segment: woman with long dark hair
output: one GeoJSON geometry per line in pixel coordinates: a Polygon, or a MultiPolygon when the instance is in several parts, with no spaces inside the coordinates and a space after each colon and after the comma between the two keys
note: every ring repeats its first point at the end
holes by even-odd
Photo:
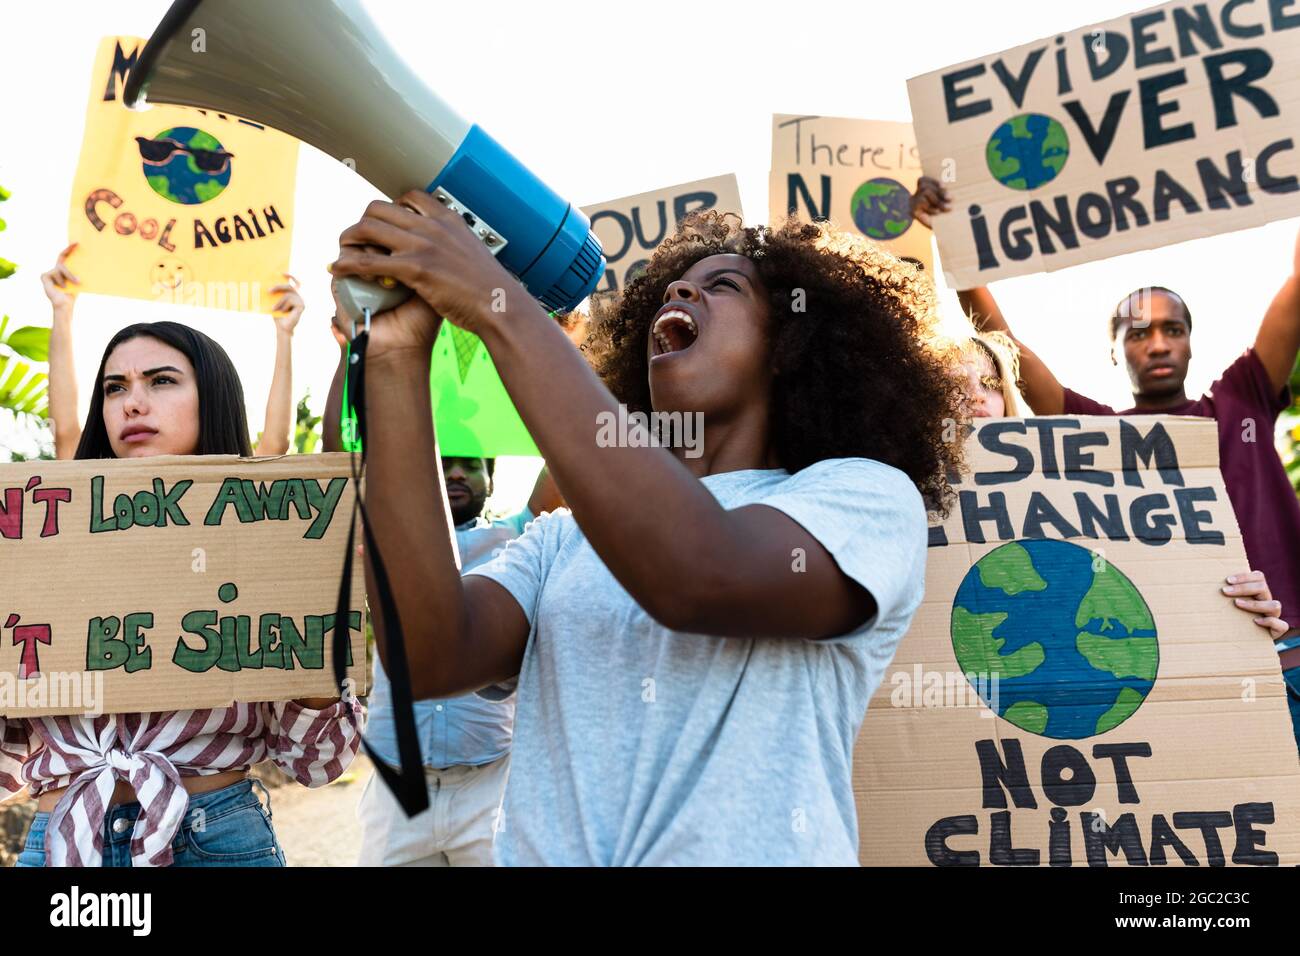
{"type": "MultiPolygon", "coordinates": [[[[252,456],[241,382],[231,360],[221,346],[206,335],[181,323],[163,321],[126,326],[108,342],[94,381],[101,383],[91,396],[86,422],[74,456],[76,460],[137,457],[162,454],[234,454],[246,457],[252,456]],[[173,431],[144,435],[126,442],[120,433],[111,436],[110,429],[134,417],[137,410],[127,404],[125,377],[110,368],[110,357],[124,343],[133,354],[155,354],[175,362],[169,351],[181,353],[191,367],[183,372],[178,363],[160,366],[149,382],[154,395],[185,404],[168,413],[173,431]],[[179,450],[190,446],[191,437],[194,443],[190,451],[179,450]]],[[[138,420],[132,434],[146,429],[138,420]]]]}
{"type": "MultiPolygon", "coordinates": [[[[306,786],[320,786],[339,776],[356,754],[364,711],[353,701],[317,698],[269,703],[236,703],[224,708],[168,712],[0,719],[0,786],[15,792],[25,784],[39,803],[18,866],[64,865],[109,866],[283,866],[285,857],[246,771],[266,758],[306,786]]],[[[250,455],[242,387],[226,351],[206,335],[173,321],[136,324],[120,330],[107,345],[96,376],[96,388],[75,458],[101,459],[200,454],[250,455]]]]}
{"type": "MultiPolygon", "coordinates": [[[[41,276],[44,291],[52,306],[52,322],[49,346],[49,408],[54,434],[55,457],[61,459],[74,458],[80,443],[81,427],[77,417],[77,387],[74,364],[73,323],[79,281],[67,263],[78,246],[75,242],[61,252],[54,267],[41,276]]],[[[271,287],[270,294],[280,296],[271,309],[275,330],[275,350],[274,367],[265,410],[264,428],[252,452],[258,457],[281,455],[288,452],[293,428],[294,404],[292,396],[292,339],[306,305],[297,290],[297,280],[285,273],[286,283],[271,287]]]]}

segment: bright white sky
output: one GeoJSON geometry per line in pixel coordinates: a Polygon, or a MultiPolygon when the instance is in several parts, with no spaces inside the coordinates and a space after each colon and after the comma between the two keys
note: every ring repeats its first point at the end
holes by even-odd
{"type": "MultiPolygon", "coordinates": [[[[935,0],[871,9],[831,0],[790,3],[658,0],[654,3],[508,0],[485,4],[366,0],[369,11],[400,55],[463,116],[482,125],[564,197],[583,205],[728,172],[737,174],[744,206],[753,221],[765,220],[772,112],[910,120],[905,81],[912,76],[1145,7],[1141,0],[1089,0],[1088,6],[935,0]]],[[[1197,317],[1189,392],[1197,395],[1253,339],[1261,314],[1288,271],[1298,221],[1289,222],[996,284],[993,291],[1015,327],[1066,383],[1119,407],[1129,402],[1126,377],[1109,364],[1105,319],[1124,292],[1147,283],[1179,289],[1197,317]]],[[[14,193],[2,211],[10,230],[0,234],[0,254],[19,263],[22,271],[0,285],[0,307],[19,324],[45,324],[50,311],[38,279],[64,245],[71,184],[79,152],[92,59],[99,39],[111,34],[148,36],[170,4],[165,0],[114,3],[62,0],[37,4],[5,4],[0,32],[0,182],[14,193]]],[[[338,354],[327,326],[331,308],[325,265],[336,256],[338,235],[377,193],[343,165],[304,145],[299,165],[292,270],[302,281],[308,309],[295,337],[294,397],[310,387],[314,409],[320,411],[338,354]]],[[[219,339],[240,367],[253,433],[261,428],[275,342],[269,318],[83,294],[78,303],[76,352],[84,412],[87,382],[111,333],[133,321],[179,318],[219,339]]],[[[528,462],[502,463],[495,506],[521,503],[533,479],[528,462]]],[[[945,295],[945,309],[957,310],[955,295],[945,295]]]]}

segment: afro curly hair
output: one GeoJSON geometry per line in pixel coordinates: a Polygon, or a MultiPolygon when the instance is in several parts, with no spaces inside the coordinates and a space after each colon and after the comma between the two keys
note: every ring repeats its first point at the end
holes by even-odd
{"type": "Polygon", "coordinates": [[[584,350],[609,389],[632,411],[651,412],[647,343],[650,325],[670,285],[696,262],[717,254],[739,254],[751,259],[766,288],[770,306],[770,363],[774,374],[771,415],[775,458],[792,473],[824,459],[861,456],[896,467],[913,481],[931,510],[946,515],[952,495],[951,479],[961,471],[962,442],[951,440],[964,413],[962,384],[949,351],[931,348],[937,326],[935,289],[927,275],[868,241],[836,231],[830,223],[809,224],[792,218],[779,227],[745,227],[735,215],[706,210],[683,219],[676,234],[659,245],[646,268],[621,294],[592,297],[592,331],[584,350]]]}

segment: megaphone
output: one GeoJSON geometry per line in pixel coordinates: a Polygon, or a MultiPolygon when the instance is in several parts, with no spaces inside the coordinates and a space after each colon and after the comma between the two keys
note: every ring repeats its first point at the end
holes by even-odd
{"type": "MultiPolygon", "coordinates": [[[[356,0],[175,0],[131,69],[123,99],[136,109],[148,102],[189,106],[235,115],[282,130],[347,164],[391,199],[419,187],[462,215],[473,232],[547,309],[557,313],[571,310],[594,289],[606,267],[601,247],[585,214],[550,189],[478,125],[469,123],[433,92],[399,59],[356,0]]],[[[405,287],[346,278],[338,282],[339,299],[354,320],[393,307],[411,295],[405,287]]]]}

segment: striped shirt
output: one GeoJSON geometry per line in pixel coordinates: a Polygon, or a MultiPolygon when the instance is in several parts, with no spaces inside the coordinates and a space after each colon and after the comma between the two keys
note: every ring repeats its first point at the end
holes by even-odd
{"type": "Polygon", "coordinates": [[[183,822],[189,799],[181,778],[248,768],[268,758],[303,785],[318,788],[341,775],[357,753],[365,711],[359,703],[338,701],[318,711],[287,701],[272,703],[235,703],[223,709],[146,713],[0,719],[0,788],[15,792],[28,785],[33,796],[67,786],[47,823],[46,864],[53,866],[100,866],[102,859],[104,821],[117,780],[129,781],[141,806],[130,843],[133,867],[168,866],[172,861],[172,842],[183,822]]]}

